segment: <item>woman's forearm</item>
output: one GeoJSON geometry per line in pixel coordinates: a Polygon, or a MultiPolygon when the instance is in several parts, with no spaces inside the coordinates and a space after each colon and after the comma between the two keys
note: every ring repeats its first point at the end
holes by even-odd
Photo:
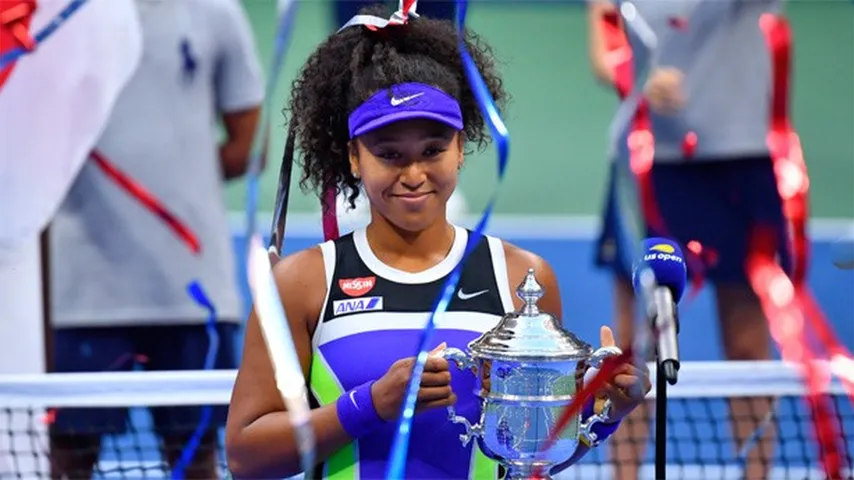
{"type": "MultiPolygon", "coordinates": [[[[274,412],[265,415],[252,422],[231,438],[226,438],[226,450],[229,470],[235,479],[246,478],[280,478],[292,476],[302,472],[301,460],[294,432],[287,412],[274,412]]],[[[338,417],[335,403],[311,411],[311,422],[315,435],[315,463],[321,462],[353,440],[344,429],[338,417]]]]}

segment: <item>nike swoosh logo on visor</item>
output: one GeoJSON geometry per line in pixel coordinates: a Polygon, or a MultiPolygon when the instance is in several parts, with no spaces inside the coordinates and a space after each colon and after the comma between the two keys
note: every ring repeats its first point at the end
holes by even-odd
{"type": "Polygon", "coordinates": [[[391,101],[390,102],[392,106],[398,106],[411,100],[421,96],[425,93],[423,92],[420,93],[408,96],[401,98],[392,97],[391,101]]]}

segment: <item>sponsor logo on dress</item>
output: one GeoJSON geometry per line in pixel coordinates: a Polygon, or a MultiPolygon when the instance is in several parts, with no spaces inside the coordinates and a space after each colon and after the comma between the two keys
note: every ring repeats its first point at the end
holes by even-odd
{"type": "Polygon", "coordinates": [[[342,291],[349,296],[354,297],[360,297],[372,290],[376,283],[376,276],[372,276],[368,277],[363,277],[348,279],[339,279],[339,286],[342,291]]]}
{"type": "Polygon", "coordinates": [[[339,300],[333,302],[333,315],[336,316],[353,313],[372,311],[378,311],[383,309],[383,297],[363,297],[363,298],[339,300]]]}

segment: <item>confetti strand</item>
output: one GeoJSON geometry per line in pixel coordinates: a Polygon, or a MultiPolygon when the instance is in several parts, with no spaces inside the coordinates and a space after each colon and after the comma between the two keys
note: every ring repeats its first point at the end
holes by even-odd
{"type": "Polygon", "coordinates": [[[135,199],[144,207],[166,224],[174,233],[190,250],[193,254],[197,255],[201,253],[201,244],[196,234],[155,196],[149,190],[118,168],[99,151],[93,150],[90,155],[91,159],[100,170],[111,180],[135,199]]]}
{"type": "Polygon", "coordinates": [[[282,70],[285,55],[290,41],[292,29],[297,10],[297,0],[280,0],[278,4],[279,18],[274,43],[274,49],[266,85],[261,117],[254,134],[247,173],[246,232],[247,240],[256,230],[257,212],[260,193],[260,178],[264,165],[268,144],[270,120],[276,87],[282,70]]]}
{"type": "MultiPolygon", "coordinates": [[[[297,1],[293,0],[279,0],[278,5],[278,23],[273,56],[270,67],[260,121],[254,136],[247,179],[246,231],[247,251],[247,278],[255,309],[271,362],[277,387],[288,411],[288,417],[292,425],[304,472],[310,472],[315,462],[315,436],[311,424],[306,384],[285,313],[272,272],[271,259],[263,245],[261,236],[256,227],[257,206],[259,194],[260,176],[266,151],[270,113],[276,87],[295,18],[297,1]]],[[[283,167],[289,183],[291,163],[283,160],[283,167]]],[[[277,237],[279,248],[275,253],[279,254],[283,238],[277,237]]],[[[290,137],[285,147],[294,145],[290,137]]],[[[280,210],[276,215],[285,215],[280,210]]]]}
{"type": "Polygon", "coordinates": [[[418,352],[410,379],[392,447],[386,478],[390,480],[404,479],[405,465],[418,390],[430,347],[435,324],[435,318],[446,310],[457,288],[463,266],[470,253],[475,249],[482,237],[491,215],[505,176],[509,152],[509,133],[496,104],[466,47],[465,36],[466,0],[457,0],[457,18],[459,38],[459,48],[464,70],[472,92],[489,127],[496,146],[498,161],[497,165],[498,181],[487,205],[477,225],[469,237],[463,256],[446,280],[441,293],[429,317],[421,336],[418,352]]]}
{"type": "Polygon", "coordinates": [[[746,269],[750,283],[759,298],[773,337],[784,359],[801,364],[811,413],[824,469],[829,478],[840,478],[842,465],[839,441],[840,433],[834,420],[832,405],[823,393],[830,381],[832,371],[835,365],[849,396],[854,400],[854,385],[852,381],[850,356],[835,336],[806,285],[806,279],[809,261],[807,228],[809,181],[799,138],[789,119],[789,82],[792,51],[790,26],[784,17],[771,14],[760,16],[759,27],[765,37],[772,59],[772,93],[770,129],[767,140],[785,216],[789,223],[792,238],[788,246],[779,245],[772,229],[758,226],[752,234],[746,269]],[[778,247],[789,248],[793,262],[793,271],[790,279],[774,260],[778,247]],[[820,368],[817,354],[811,346],[813,339],[809,334],[808,326],[814,331],[823,350],[831,355],[830,368],[820,368]]]}
{"type": "Polygon", "coordinates": [[[29,44],[16,47],[0,55],[0,71],[2,71],[8,66],[12,64],[27,54],[36,50],[39,44],[45,41],[60,27],[67,21],[71,19],[74,14],[80,11],[80,7],[87,3],[87,0],[71,0],[67,6],[59,13],[44,27],[34,36],[34,43],[26,42],[29,44]]]}
{"type": "Polygon", "coordinates": [[[830,381],[829,371],[818,364],[816,356],[811,347],[805,326],[805,317],[796,292],[796,287],[775,260],[778,245],[773,229],[758,226],[751,237],[751,244],[746,264],[746,268],[751,285],[758,297],[769,324],[771,334],[780,351],[783,360],[800,366],[807,391],[806,399],[810,410],[825,474],[831,479],[841,479],[842,457],[839,443],[841,437],[833,418],[831,402],[824,392],[830,381]]]}
{"type": "MultiPolygon", "coordinates": [[[[217,311],[214,305],[198,281],[192,281],[187,288],[188,293],[196,303],[207,311],[208,317],[205,325],[209,343],[208,348],[204,362],[203,369],[207,371],[213,370],[216,366],[216,361],[219,351],[220,338],[216,327],[217,311]]],[[[213,408],[210,404],[201,407],[200,420],[192,436],[182,450],[179,460],[173,469],[171,479],[180,480],[184,478],[186,469],[191,463],[206,433],[208,433],[213,413],[213,408]]]]}
{"type": "MultiPolygon", "coordinates": [[[[539,455],[542,455],[552,447],[557,439],[575,417],[577,418],[585,404],[593,399],[595,394],[606,386],[616,368],[621,364],[632,360],[634,354],[631,348],[627,348],[621,355],[605,358],[599,371],[590,381],[583,386],[562,411],[557,421],[540,449],[539,455]]],[[[539,464],[533,472],[530,479],[538,479],[543,478],[543,465],[539,464]]]]}

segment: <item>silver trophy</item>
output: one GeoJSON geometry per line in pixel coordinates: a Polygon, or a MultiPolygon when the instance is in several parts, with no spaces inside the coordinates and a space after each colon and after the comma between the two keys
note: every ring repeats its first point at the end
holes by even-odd
{"type": "Polygon", "coordinates": [[[469,344],[467,353],[455,348],[445,349],[441,355],[462,370],[475,371],[477,378],[475,393],[482,400],[480,421],[473,426],[466,418],[457,415],[452,407],[448,408],[450,421],[464,425],[466,433],[459,435],[464,446],[474,438],[482,453],[506,467],[508,479],[529,478],[539,466],[546,476],[554,466],[564,464],[573,456],[582,438],[590,445],[597,445],[596,436],[590,429],[594,424],[606,420],[610,406],[607,402],[604,411],[582,422],[581,415],[571,421],[549,450],[541,452],[546,440],[553,430],[563,409],[570,403],[583,381],[583,376],[588,368],[599,368],[605,358],[622,353],[618,347],[607,347],[596,350],[573,334],[563,329],[558,319],[538,310],[537,303],[544,293],[531,268],[516,293],[525,303],[519,311],[505,315],[496,326],[469,344]]]}

